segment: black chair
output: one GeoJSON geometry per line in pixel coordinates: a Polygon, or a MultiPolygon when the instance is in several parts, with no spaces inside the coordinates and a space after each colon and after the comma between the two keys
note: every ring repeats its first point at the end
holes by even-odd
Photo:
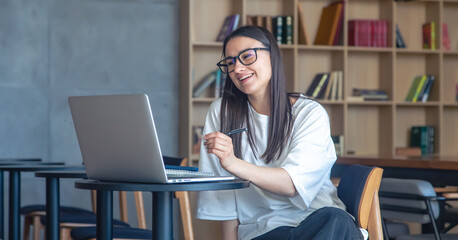
{"type": "Polygon", "coordinates": [[[341,178],[337,188],[339,198],[342,200],[346,207],[348,212],[354,217],[359,227],[368,230],[370,240],[383,240],[383,233],[381,221],[378,197],[378,191],[383,172],[382,168],[353,165],[346,169],[342,177],[341,178]]]}
{"type": "MultiPolygon", "coordinates": [[[[409,179],[384,178],[381,183],[379,195],[380,197],[380,206],[383,219],[391,221],[412,222],[424,224],[430,223],[432,225],[434,232],[433,234],[420,234],[400,235],[394,239],[399,240],[434,239],[438,240],[443,239],[458,239],[458,234],[450,234],[440,233],[436,220],[439,216],[439,211],[440,209],[438,201],[443,201],[445,198],[437,196],[433,186],[428,182],[423,180],[409,179]]],[[[390,238],[389,234],[387,237],[390,238]]]]}

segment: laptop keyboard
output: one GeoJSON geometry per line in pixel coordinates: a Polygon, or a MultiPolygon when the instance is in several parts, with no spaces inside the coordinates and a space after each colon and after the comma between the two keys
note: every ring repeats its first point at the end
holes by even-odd
{"type": "Polygon", "coordinates": [[[165,169],[168,177],[175,177],[173,178],[180,177],[188,177],[205,176],[214,176],[214,173],[212,172],[198,171],[194,171],[175,169],[165,169]]]}

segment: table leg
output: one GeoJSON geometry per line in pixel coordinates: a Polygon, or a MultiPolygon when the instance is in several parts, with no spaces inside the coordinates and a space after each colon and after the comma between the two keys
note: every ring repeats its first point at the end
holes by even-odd
{"type": "Polygon", "coordinates": [[[172,221],[173,217],[173,213],[172,192],[153,192],[153,219],[152,223],[153,227],[153,240],[173,240],[173,223],[172,221]]]}
{"type": "Polygon", "coordinates": [[[112,191],[108,191],[98,190],[97,193],[97,240],[111,240],[113,235],[112,216],[113,205],[112,204],[113,198],[112,191]]]}
{"type": "Polygon", "coordinates": [[[4,239],[4,176],[3,171],[0,171],[0,239],[4,239]]]}
{"type": "Polygon", "coordinates": [[[59,179],[52,177],[48,177],[46,180],[46,215],[47,219],[46,230],[46,240],[59,240],[59,233],[60,229],[59,222],[60,222],[59,209],[59,179]]]}
{"type": "Polygon", "coordinates": [[[20,171],[10,171],[9,174],[9,212],[9,240],[19,240],[20,238],[20,171]]]}

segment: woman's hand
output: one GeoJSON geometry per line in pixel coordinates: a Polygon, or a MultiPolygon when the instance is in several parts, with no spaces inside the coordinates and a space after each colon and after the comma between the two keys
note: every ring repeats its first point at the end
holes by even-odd
{"type": "Polygon", "coordinates": [[[230,137],[220,132],[214,132],[208,134],[203,137],[204,141],[204,146],[206,147],[207,153],[211,153],[216,155],[219,159],[222,167],[227,170],[235,163],[237,159],[234,154],[232,140],[230,137]]]}

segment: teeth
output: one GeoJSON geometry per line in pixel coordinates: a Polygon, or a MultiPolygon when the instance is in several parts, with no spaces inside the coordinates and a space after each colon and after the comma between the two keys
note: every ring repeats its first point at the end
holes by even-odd
{"type": "Polygon", "coordinates": [[[254,74],[250,74],[248,75],[243,76],[245,77],[240,78],[240,80],[243,80],[247,78],[252,76],[254,74]]]}

